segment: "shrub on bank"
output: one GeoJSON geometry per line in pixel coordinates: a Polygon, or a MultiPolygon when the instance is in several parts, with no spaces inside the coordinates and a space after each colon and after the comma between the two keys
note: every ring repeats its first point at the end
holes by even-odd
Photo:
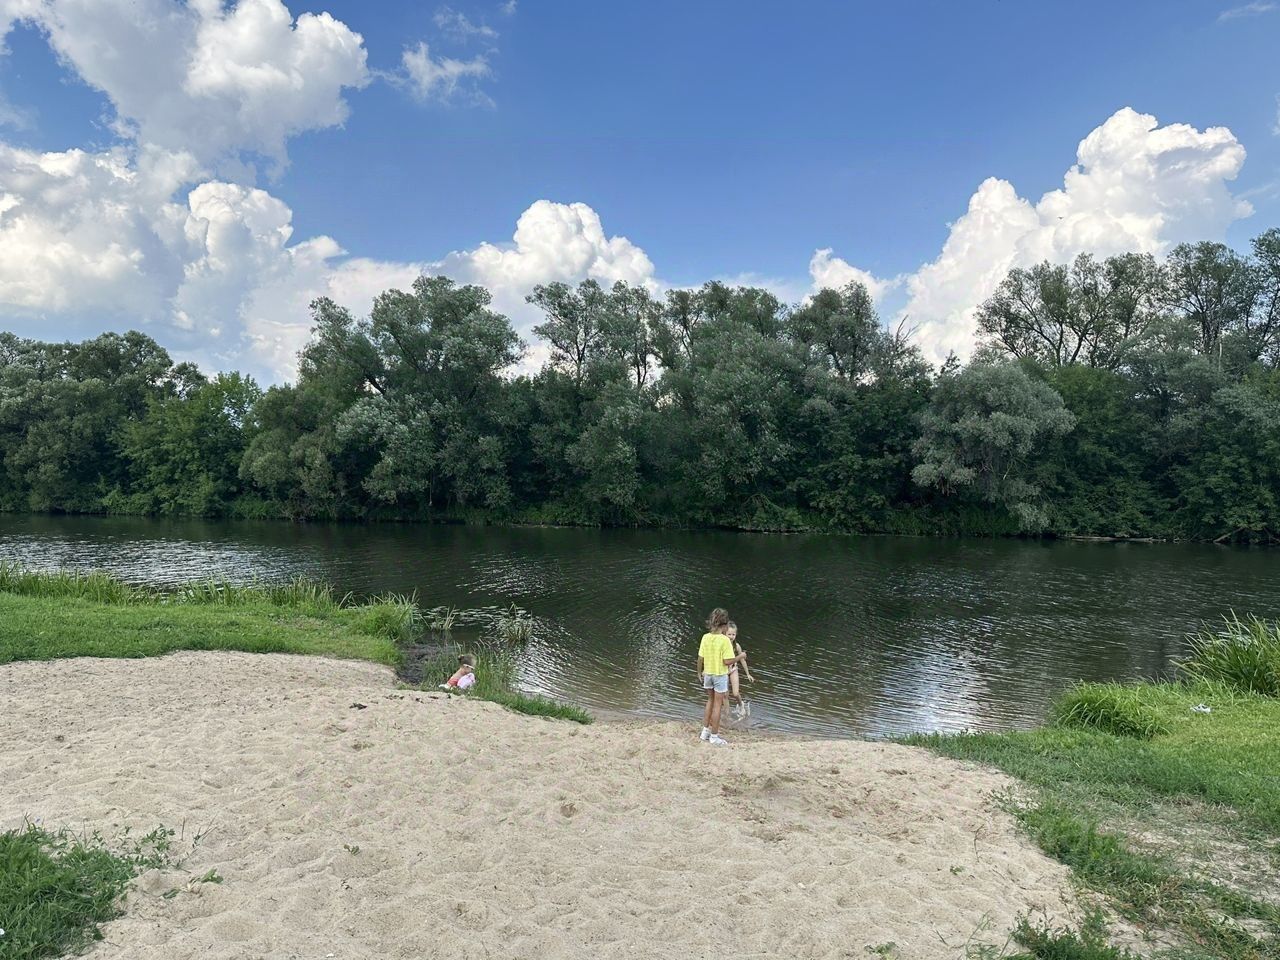
{"type": "Polygon", "coordinates": [[[1050,710],[1050,722],[1057,726],[1096,730],[1118,736],[1147,740],[1168,732],[1168,728],[1160,714],[1143,701],[1143,690],[1139,686],[1114,683],[1082,683],[1073,687],[1054,701],[1050,710]]]}
{"type": "Polygon", "coordinates": [[[1268,622],[1254,615],[1243,621],[1233,615],[1224,619],[1222,625],[1216,629],[1206,628],[1189,638],[1189,655],[1176,666],[1183,675],[1194,680],[1221,682],[1241,691],[1280,698],[1280,621],[1268,622]]]}

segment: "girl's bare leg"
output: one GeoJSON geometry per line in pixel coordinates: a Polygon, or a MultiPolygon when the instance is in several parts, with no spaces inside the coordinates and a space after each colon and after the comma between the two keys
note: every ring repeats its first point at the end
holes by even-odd
{"type": "Polygon", "coordinates": [[[709,706],[710,720],[710,726],[712,735],[719,735],[720,731],[720,722],[722,709],[725,698],[725,694],[713,692],[709,706]]]}

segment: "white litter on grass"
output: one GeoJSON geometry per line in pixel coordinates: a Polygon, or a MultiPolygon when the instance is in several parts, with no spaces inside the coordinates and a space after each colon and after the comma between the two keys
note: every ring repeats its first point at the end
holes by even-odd
{"type": "Polygon", "coordinates": [[[1211,713],[1212,708],[1202,703],[1190,708],[1192,712],[1202,714],[1207,714],[1211,713]]]}

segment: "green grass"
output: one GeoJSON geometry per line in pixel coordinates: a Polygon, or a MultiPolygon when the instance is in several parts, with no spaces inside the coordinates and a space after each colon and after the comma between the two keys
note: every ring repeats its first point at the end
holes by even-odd
{"type": "Polygon", "coordinates": [[[533,619],[519,610],[513,602],[509,608],[502,613],[497,624],[496,631],[498,638],[505,643],[512,644],[528,643],[533,637],[533,619]]]}
{"type": "MultiPolygon", "coordinates": [[[[1030,786],[1030,790],[1008,799],[1008,806],[1044,850],[1070,867],[1081,884],[1104,895],[1114,910],[1136,926],[1183,944],[1176,957],[1221,960],[1275,960],[1280,957],[1280,714],[1280,700],[1242,692],[1221,682],[1080,685],[1054,705],[1055,723],[1035,731],[957,736],[915,736],[907,740],[953,758],[993,765],[1030,786]],[[1212,709],[1207,715],[1191,710],[1202,702],[1212,709]]],[[[1032,957],[1073,957],[1078,954],[1033,953],[1032,957]]]]}
{"type": "Polygon", "coordinates": [[[1244,621],[1233,615],[1224,619],[1223,624],[1215,629],[1206,629],[1190,637],[1190,655],[1177,664],[1181,673],[1191,679],[1222,682],[1240,690],[1280,698],[1280,622],[1268,622],[1254,616],[1244,621]]]}
{"type": "Polygon", "coordinates": [[[275,608],[316,617],[343,616],[364,633],[409,639],[423,621],[414,597],[389,594],[357,602],[350,593],[340,597],[326,584],[300,577],[281,583],[237,583],[209,578],[166,589],[130,584],[102,572],[57,571],[49,572],[30,571],[13,564],[0,562],[0,594],[55,600],[80,600],[115,606],[275,608]]]}
{"type": "Polygon", "coordinates": [[[335,597],[327,586],[297,579],[287,584],[241,586],[206,580],[167,591],[132,586],[101,573],[31,573],[0,563],[0,663],[84,656],[136,658],[161,655],[180,650],[230,650],[264,653],[289,653],[369,660],[394,666],[399,658],[396,642],[411,636],[420,619],[415,602],[410,598],[390,596],[359,603],[348,597],[335,597]]]}
{"type": "Polygon", "coordinates": [[[1078,928],[1055,927],[1045,924],[1035,925],[1023,917],[1010,938],[1022,951],[1013,954],[1005,953],[1003,960],[1137,960],[1131,951],[1113,946],[1109,941],[1108,930],[1103,914],[1096,909],[1090,911],[1078,928]]]}
{"type": "MultiPolygon", "coordinates": [[[[522,714],[589,724],[593,719],[590,713],[578,706],[519,691],[516,684],[517,664],[513,653],[502,646],[494,644],[482,644],[470,651],[477,657],[476,682],[474,686],[459,695],[490,701],[522,714]]],[[[457,655],[462,652],[461,648],[445,650],[424,663],[424,689],[435,690],[458,668],[457,655]]]]}
{"type": "Polygon", "coordinates": [[[0,939],[0,960],[40,960],[79,951],[100,938],[100,925],[120,914],[119,901],[132,879],[142,870],[167,865],[172,831],[160,829],[137,841],[124,837],[110,847],[99,836],[83,837],[64,831],[52,832],[30,824],[23,829],[0,833],[0,925],[5,933],[0,939]]]}
{"type": "MultiPolygon", "coordinates": [[[[427,622],[413,598],[390,595],[363,602],[335,595],[327,585],[299,579],[282,584],[233,584],[210,579],[165,590],[130,585],[103,573],[35,573],[0,562],[0,663],[84,656],[133,658],[161,655],[181,650],[227,650],[257,653],[291,653],[366,660],[395,666],[402,656],[396,642],[410,639],[427,622]]],[[[515,653],[500,644],[482,645],[477,685],[468,693],[524,714],[589,723],[592,716],[581,708],[517,690],[515,653]]],[[[456,652],[427,665],[428,687],[445,680],[456,668],[456,652]]],[[[528,640],[533,622],[513,609],[506,622],[520,626],[519,636],[500,630],[507,640],[528,640]]],[[[435,617],[451,626],[458,613],[450,608],[435,617]]]]}
{"type": "Polygon", "coordinates": [[[1144,692],[1131,684],[1109,683],[1078,684],[1057,699],[1052,706],[1049,719],[1055,726],[1095,730],[1120,736],[1148,740],[1157,735],[1169,732],[1161,714],[1147,704],[1144,692]]]}

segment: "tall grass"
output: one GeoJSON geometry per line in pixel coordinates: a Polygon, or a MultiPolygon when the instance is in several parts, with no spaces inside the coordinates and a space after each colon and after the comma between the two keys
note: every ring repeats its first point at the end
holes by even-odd
{"type": "Polygon", "coordinates": [[[130,585],[103,572],[58,571],[54,572],[30,571],[14,563],[0,561],[0,592],[40,598],[74,598],[109,604],[124,604],[154,599],[157,595],[155,591],[130,585]]]}
{"type": "Polygon", "coordinates": [[[374,597],[359,605],[352,608],[356,615],[355,628],[369,636],[386,636],[406,642],[419,632],[422,617],[414,597],[390,593],[385,595],[374,597]]]}
{"type": "Polygon", "coordinates": [[[14,564],[0,561],[0,593],[47,599],[76,599],[113,606],[146,605],[171,605],[275,608],[323,618],[341,612],[351,618],[356,629],[368,635],[407,640],[415,634],[422,620],[415,597],[391,594],[358,600],[351,594],[338,596],[328,584],[300,577],[281,583],[237,583],[210,577],[166,589],[130,584],[102,571],[31,571],[14,564]]]}
{"type": "Polygon", "coordinates": [[[1222,682],[1240,691],[1280,698],[1280,621],[1268,622],[1254,615],[1243,621],[1232,613],[1217,629],[1206,628],[1189,637],[1189,655],[1177,664],[1179,673],[1194,680],[1222,682]]]}
{"type": "Polygon", "coordinates": [[[514,603],[500,615],[496,628],[496,632],[499,639],[508,644],[514,644],[527,643],[533,637],[533,618],[520,611],[514,603]]]}
{"type": "Polygon", "coordinates": [[[1147,703],[1145,691],[1136,686],[1116,683],[1082,683],[1076,685],[1056,699],[1051,706],[1049,717],[1051,723],[1057,726],[1097,730],[1114,735],[1146,740],[1168,732],[1168,727],[1159,713],[1147,703]]]}

